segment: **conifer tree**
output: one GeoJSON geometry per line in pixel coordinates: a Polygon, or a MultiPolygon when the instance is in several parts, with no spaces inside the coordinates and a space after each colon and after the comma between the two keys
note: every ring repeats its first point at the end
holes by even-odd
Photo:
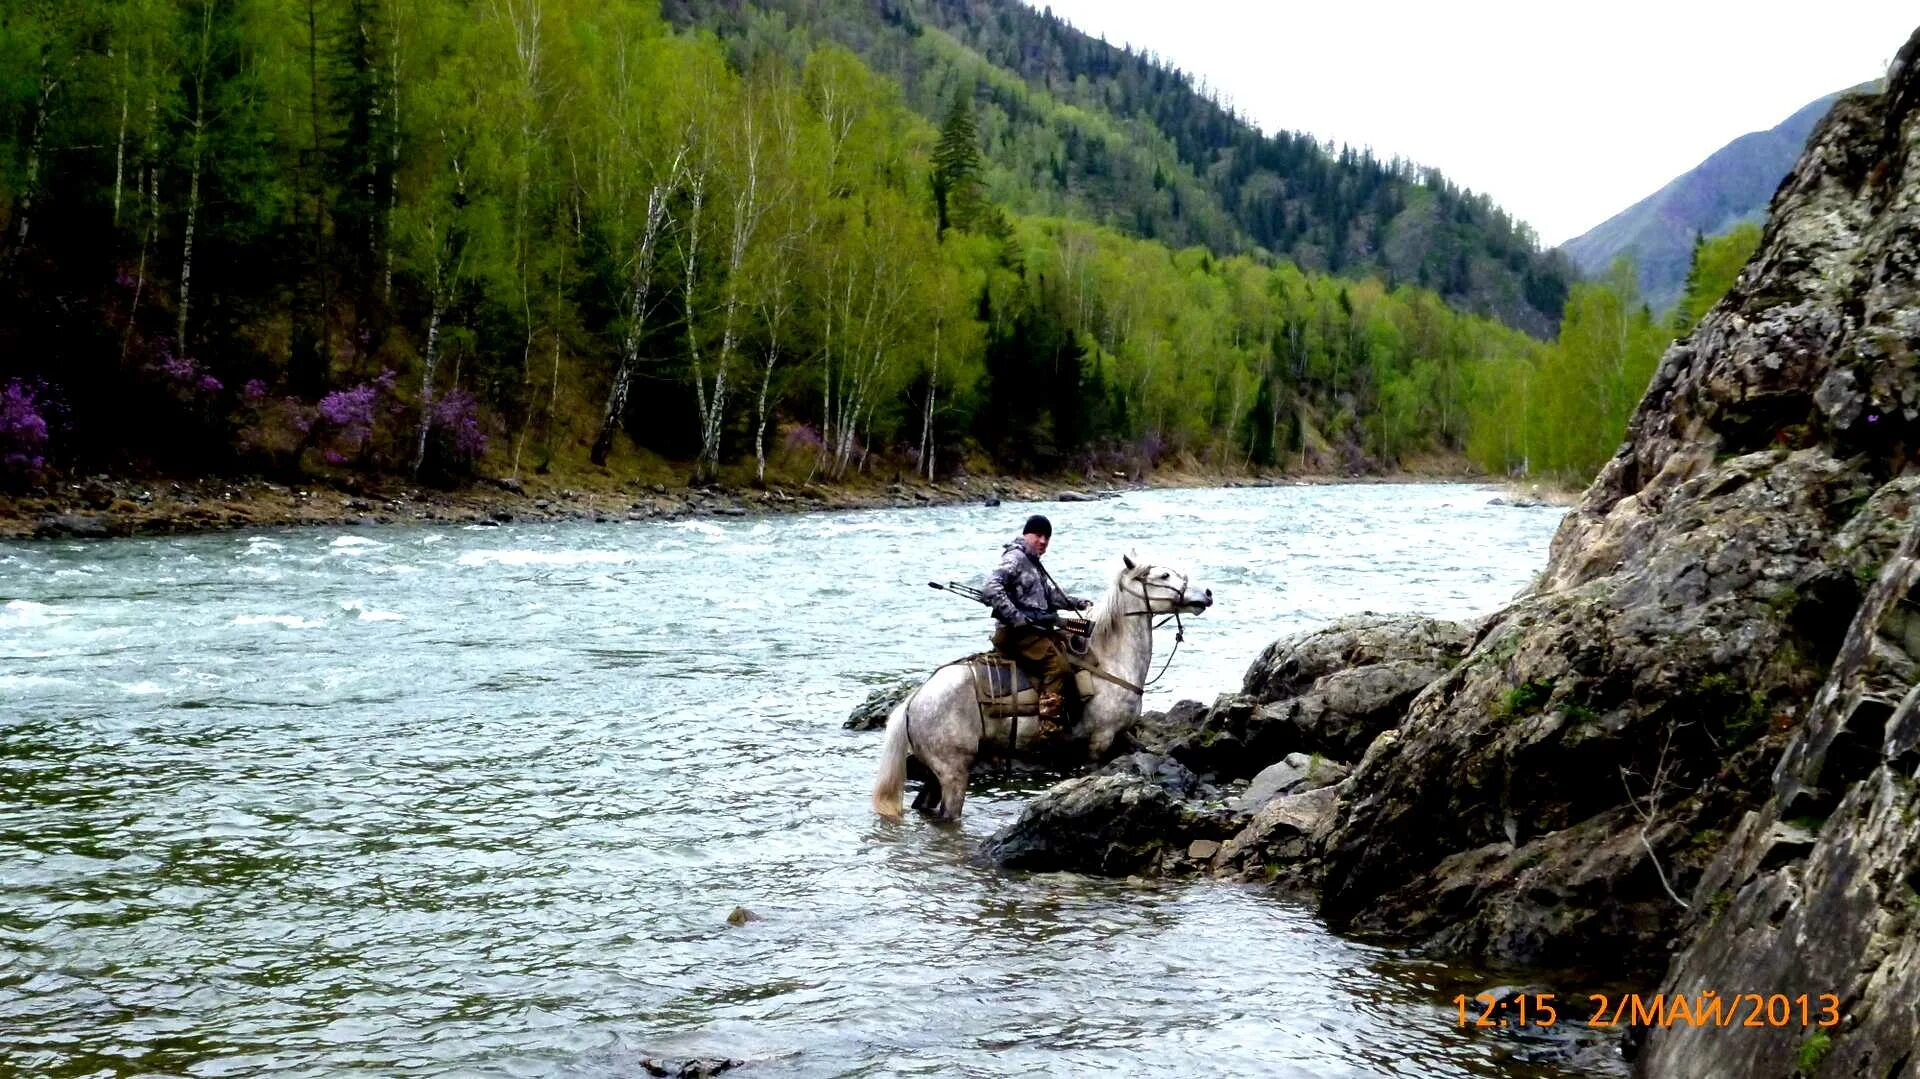
{"type": "Polygon", "coordinates": [[[948,227],[968,228],[980,199],[981,156],[979,151],[977,126],[973,114],[970,93],[963,90],[956,95],[942,128],[940,138],[933,155],[932,184],[937,218],[936,235],[943,237],[948,227]]]}

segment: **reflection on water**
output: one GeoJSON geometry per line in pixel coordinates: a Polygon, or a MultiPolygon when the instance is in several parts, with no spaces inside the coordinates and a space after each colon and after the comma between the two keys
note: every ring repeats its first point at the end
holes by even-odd
{"type": "MultiPolygon", "coordinates": [[[[1076,1073],[1096,1069],[1335,1075],[1511,1074],[1503,1044],[1452,1030],[1455,972],[1328,935],[1299,904],[1251,887],[1006,874],[971,864],[970,853],[1039,786],[1033,779],[981,783],[959,828],[874,820],[865,805],[876,741],[838,726],[868,688],[984,645],[980,609],[924,588],[925,580],[978,579],[1031,507],[972,507],[652,524],[289,531],[105,543],[0,546],[0,958],[0,1065],[28,1072],[224,1073],[293,1070],[632,1074],[645,1056],[743,1056],[763,1075],[1076,1073]],[[737,929],[724,920],[736,904],[763,917],[737,929]]],[[[1466,616],[1496,607],[1541,565],[1555,512],[1486,507],[1487,488],[1369,486],[1140,493],[1115,501],[1045,507],[1057,529],[1049,566],[1069,588],[1093,594],[1130,547],[1190,570],[1217,594],[1149,705],[1236,689],[1245,664],[1275,635],[1369,608],[1466,616]]]]}

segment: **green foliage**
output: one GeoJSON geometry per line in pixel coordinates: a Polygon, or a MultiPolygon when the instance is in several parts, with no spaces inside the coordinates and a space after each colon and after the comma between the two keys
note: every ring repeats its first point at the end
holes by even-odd
{"type": "Polygon", "coordinates": [[[772,8],[794,27],[845,45],[903,85],[906,102],[931,121],[945,116],[956,89],[978,87],[979,128],[989,152],[984,179],[992,199],[1023,214],[1079,217],[1179,246],[1201,244],[1221,253],[1265,251],[1314,270],[1358,278],[1370,275],[1435,291],[1461,310],[1497,315],[1513,326],[1545,333],[1566,299],[1571,271],[1558,256],[1542,252],[1533,233],[1488,200],[1404,159],[1379,160],[1362,148],[1332,146],[1300,131],[1265,134],[1191,78],[1148,52],[1123,49],[1084,34],[1047,12],[1015,4],[984,5],[955,0],[874,6],[861,0],[765,0],[750,7],[716,0],[667,0],[666,9],[681,24],[717,27],[742,46],[762,32],[760,11],[772,8]]]}
{"type": "Polygon", "coordinates": [[[1632,268],[1623,258],[1601,282],[1576,285],[1568,298],[1558,342],[1492,374],[1473,419],[1474,436],[1469,449],[1482,466],[1492,471],[1547,475],[1569,485],[1586,483],[1616,448],[1670,337],[1637,297],[1632,268]]]}
{"type": "Polygon", "coordinates": [[[1761,230],[1757,224],[1748,223],[1737,226],[1725,233],[1710,239],[1697,237],[1683,293],[1671,316],[1671,330],[1675,337],[1684,337],[1728,291],[1759,245],[1761,230]]]}
{"type": "Polygon", "coordinates": [[[1827,818],[1816,814],[1807,814],[1786,819],[1785,823],[1814,835],[1818,835],[1825,825],[1827,818]]]}
{"type": "Polygon", "coordinates": [[[1579,703],[1569,703],[1562,706],[1559,711],[1565,717],[1568,722],[1577,726],[1593,725],[1598,719],[1597,713],[1591,708],[1579,703]]]}
{"type": "Polygon", "coordinates": [[[1820,1029],[1815,1031],[1802,1042],[1796,1053],[1795,1062],[1799,1072],[1810,1075],[1818,1071],[1832,1047],[1832,1040],[1828,1030],[1820,1029]]]}
{"type": "MultiPolygon", "coordinates": [[[[312,0],[288,9],[257,0],[23,4],[0,38],[0,376],[47,380],[69,419],[53,447],[68,466],[137,459],[167,467],[226,467],[236,449],[288,473],[327,465],[292,420],[330,392],[395,373],[377,438],[393,452],[355,457],[338,467],[416,467],[435,440],[433,402],[470,394],[493,447],[480,468],[502,472],[678,459],[708,476],[781,457],[800,477],[852,475],[889,450],[936,476],[983,454],[1005,469],[1144,469],[1165,461],[1353,472],[1506,437],[1484,421],[1541,362],[1539,342],[1442,300],[1450,259],[1435,261],[1432,289],[1331,273],[1243,248],[1221,198],[1295,163],[1311,181],[1300,195],[1349,220],[1309,222],[1285,199],[1257,230],[1312,265],[1378,269],[1396,227],[1361,218],[1368,198],[1446,223],[1493,213],[1440,181],[1283,139],[1245,143],[1252,172],[1224,182],[1183,162],[1209,151],[1107,107],[1077,84],[1054,95],[985,60],[1003,47],[928,26],[910,45],[928,64],[906,89],[763,11],[728,38],[674,30],[648,6],[564,0],[475,7],[451,0],[312,0]],[[1133,188],[1152,193],[1136,214],[1087,193],[1133,188]],[[1171,250],[1151,234],[1208,244],[1171,250]]],[[[1159,92],[1197,107],[1180,81],[1130,64],[1128,99],[1149,106],[1159,92]]],[[[1470,275],[1498,247],[1498,243],[1463,254],[1470,275]]]]}
{"type": "Polygon", "coordinates": [[[1549,699],[1554,687],[1554,681],[1549,679],[1540,681],[1527,681],[1517,686],[1511,687],[1495,705],[1494,713],[1497,718],[1510,719],[1524,718],[1539,712],[1549,699]]]}
{"type": "Polygon", "coordinates": [[[1709,924],[1716,923],[1730,906],[1733,896],[1732,890],[1723,888],[1719,890],[1709,899],[1708,904],[1709,924]]]}

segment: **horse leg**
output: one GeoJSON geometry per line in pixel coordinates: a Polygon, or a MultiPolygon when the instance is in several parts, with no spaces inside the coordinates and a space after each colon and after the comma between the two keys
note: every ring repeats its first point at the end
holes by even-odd
{"type": "Polygon", "coordinates": [[[924,777],[912,802],[912,809],[923,812],[932,810],[939,801],[940,785],[938,780],[929,774],[924,777]]]}
{"type": "Polygon", "coordinates": [[[941,791],[940,818],[949,821],[956,821],[960,818],[964,804],[969,777],[968,763],[962,761],[958,762],[949,760],[933,766],[941,791]]]}

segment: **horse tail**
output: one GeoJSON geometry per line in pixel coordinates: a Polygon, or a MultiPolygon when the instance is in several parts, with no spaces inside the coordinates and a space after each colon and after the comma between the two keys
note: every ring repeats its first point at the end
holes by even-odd
{"type": "Polygon", "coordinates": [[[908,710],[918,691],[892,711],[887,723],[881,754],[880,764],[872,794],[872,805],[875,812],[881,816],[896,818],[902,816],[902,797],[906,780],[906,763],[909,751],[908,710]]]}

